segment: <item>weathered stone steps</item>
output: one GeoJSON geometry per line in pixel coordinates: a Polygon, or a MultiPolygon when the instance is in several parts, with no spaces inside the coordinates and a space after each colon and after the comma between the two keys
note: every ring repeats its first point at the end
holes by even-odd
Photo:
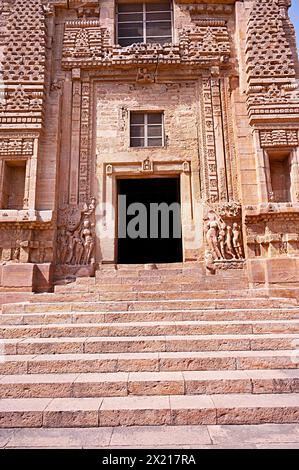
{"type": "Polygon", "coordinates": [[[110,373],[52,374],[0,375],[0,398],[79,398],[121,396],[135,395],[139,396],[162,395],[190,395],[236,393],[251,393],[255,394],[268,393],[299,393],[299,370],[252,370],[201,371],[155,372],[122,372],[110,373]]]}
{"type": "Polygon", "coordinates": [[[270,298],[272,299],[258,298],[245,298],[221,299],[195,299],[158,301],[105,301],[93,300],[89,294],[79,294],[71,295],[69,302],[63,295],[59,296],[56,294],[43,294],[43,300],[48,295],[47,299],[52,301],[43,302],[14,304],[5,304],[2,308],[2,313],[28,313],[62,311],[119,311],[178,310],[219,309],[226,309],[229,305],[229,309],[256,308],[286,308],[293,307],[299,310],[296,299],[270,298]]]}
{"type": "Polygon", "coordinates": [[[5,339],[1,341],[4,354],[50,354],[73,353],[110,353],[133,352],[152,352],[179,351],[183,352],[192,351],[207,351],[228,350],[232,351],[253,350],[268,350],[287,349],[294,350],[298,344],[299,338],[299,334],[279,334],[226,334],[218,335],[214,334],[208,335],[179,335],[145,336],[93,337],[86,336],[70,337],[46,337],[5,339]]]}
{"type": "Polygon", "coordinates": [[[0,362],[0,374],[37,374],[69,373],[122,372],[155,371],[204,371],[258,369],[299,369],[299,353],[295,350],[277,350],[247,351],[230,351],[166,352],[120,353],[90,353],[22,355],[6,355],[3,362],[0,362]]]}
{"type": "Polygon", "coordinates": [[[147,322],[111,323],[97,323],[58,324],[10,325],[0,326],[0,337],[4,339],[17,338],[49,338],[72,337],[85,337],[89,336],[94,337],[133,337],[171,335],[220,335],[224,334],[239,335],[254,335],[280,333],[298,333],[299,338],[299,319],[283,321],[277,320],[268,320],[212,321],[181,321],[147,322]]]}
{"type": "MultiPolygon", "coordinates": [[[[269,293],[267,289],[257,289],[254,291],[249,289],[221,290],[202,290],[202,283],[187,282],[183,283],[179,282],[173,283],[160,282],[155,280],[150,283],[142,281],[130,282],[124,284],[111,282],[92,284],[93,285],[77,284],[60,285],[55,286],[54,293],[57,294],[94,293],[109,293],[115,295],[125,293],[152,296],[157,293],[164,293],[164,298],[172,297],[175,293],[181,296],[192,294],[197,296],[197,298],[207,299],[216,298],[224,298],[247,297],[252,298],[257,296],[262,297],[269,298],[269,293]]],[[[31,300],[38,298],[45,294],[33,294],[31,300]]]]}
{"type": "MultiPolygon", "coordinates": [[[[166,293],[160,290],[157,284],[157,289],[155,292],[147,291],[149,292],[132,291],[112,292],[106,289],[100,292],[96,291],[80,292],[57,293],[49,295],[44,293],[40,299],[35,296],[30,300],[33,302],[39,301],[37,302],[49,301],[54,302],[63,300],[67,302],[77,300],[81,301],[89,299],[91,302],[102,301],[142,301],[177,300],[175,301],[184,300],[210,300],[211,296],[203,295],[199,292],[193,291],[167,291],[166,293]]],[[[226,299],[226,303],[229,296],[214,297],[221,300],[226,299]]],[[[240,300],[247,298],[253,301],[254,297],[247,297],[243,295],[240,300]]],[[[237,295],[229,297],[231,299],[238,300],[238,296],[237,295]]],[[[261,298],[265,300],[269,300],[266,296],[261,298]]]]}
{"type": "Polygon", "coordinates": [[[299,423],[299,394],[293,393],[291,394],[230,394],[228,399],[228,394],[208,395],[135,396],[84,398],[37,398],[3,399],[0,403],[0,427],[4,428],[17,427],[89,427],[108,426],[157,425],[224,424],[299,423]]]}
{"type": "Polygon", "coordinates": [[[78,279],[76,283],[57,287],[54,294],[31,295],[29,301],[11,305],[4,305],[0,319],[0,335],[2,339],[2,361],[0,365],[0,427],[76,427],[160,424],[260,423],[265,422],[299,422],[299,311],[297,298],[285,298],[283,292],[271,297],[266,289],[251,290],[244,288],[244,273],[226,273],[218,278],[209,277],[207,283],[202,283],[202,269],[183,269],[181,264],[167,269],[166,265],[155,271],[147,271],[140,267],[125,267],[114,271],[104,270],[94,279],[78,279]]]}
{"type": "Polygon", "coordinates": [[[149,311],[93,312],[75,311],[35,313],[20,313],[0,314],[0,325],[28,325],[63,324],[69,324],[88,323],[92,324],[105,323],[154,322],[203,321],[239,321],[244,320],[248,321],[267,320],[278,320],[282,321],[299,319],[299,313],[298,308],[293,308],[249,309],[242,309],[194,310],[190,311],[186,310],[166,310],[149,311]]]}

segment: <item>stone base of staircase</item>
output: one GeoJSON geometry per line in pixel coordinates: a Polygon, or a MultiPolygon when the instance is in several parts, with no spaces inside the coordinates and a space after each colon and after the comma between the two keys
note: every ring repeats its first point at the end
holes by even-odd
{"type": "Polygon", "coordinates": [[[183,269],[177,266],[148,270],[130,266],[118,270],[108,269],[98,272],[96,278],[79,280],[72,284],[56,286],[54,293],[32,295],[25,301],[3,304],[0,316],[0,326],[2,354],[0,364],[0,428],[38,427],[53,428],[139,426],[168,426],[273,424],[299,423],[299,313],[297,295],[283,289],[270,292],[265,289],[249,290],[241,273],[231,272],[219,282],[216,278],[200,283],[197,269],[183,269]]]}

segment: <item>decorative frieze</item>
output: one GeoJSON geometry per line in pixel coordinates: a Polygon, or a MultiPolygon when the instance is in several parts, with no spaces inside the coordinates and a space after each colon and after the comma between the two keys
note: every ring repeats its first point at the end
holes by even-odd
{"type": "Polygon", "coordinates": [[[175,65],[179,64],[190,65],[211,65],[224,63],[229,59],[231,50],[228,30],[226,20],[204,20],[195,25],[182,29],[179,33],[179,42],[175,44],[164,44],[138,43],[125,47],[109,45],[109,36],[108,31],[101,27],[99,21],[83,19],[79,20],[66,22],[63,49],[63,66],[67,69],[78,67],[84,68],[92,66],[93,68],[104,67],[116,67],[126,65],[137,65],[156,64],[158,60],[159,64],[175,65]]]}
{"type": "Polygon", "coordinates": [[[34,143],[34,139],[32,138],[21,137],[11,138],[4,138],[0,137],[0,157],[29,157],[33,155],[34,143]]]}
{"type": "Polygon", "coordinates": [[[190,5],[185,5],[184,8],[185,10],[189,11],[192,16],[212,14],[215,15],[221,14],[220,15],[226,14],[228,15],[232,14],[233,10],[233,5],[223,4],[225,3],[215,4],[210,3],[206,4],[207,3],[201,4],[196,4],[194,3],[190,5]]]}
{"type": "Polygon", "coordinates": [[[79,203],[85,203],[89,199],[90,195],[89,193],[90,189],[89,179],[90,173],[89,146],[90,120],[90,83],[85,81],[82,85],[81,114],[81,124],[80,147],[80,156],[79,179],[79,203]]]}
{"type": "Polygon", "coordinates": [[[205,159],[207,171],[206,186],[206,199],[210,202],[217,202],[219,199],[218,183],[216,154],[214,129],[213,110],[212,98],[211,79],[209,78],[205,78],[202,83],[203,97],[204,131],[204,141],[205,159]]]}
{"type": "Polygon", "coordinates": [[[276,257],[288,255],[293,256],[299,256],[299,205],[293,206],[290,204],[269,204],[270,207],[258,210],[255,208],[245,208],[245,216],[246,238],[249,258],[262,257],[276,257]]]}
{"type": "Polygon", "coordinates": [[[0,264],[19,263],[48,263],[52,261],[53,255],[53,239],[51,239],[51,233],[50,228],[51,224],[44,224],[43,226],[34,228],[34,224],[29,222],[24,221],[16,224],[5,223],[1,223],[0,230],[0,264]]]}
{"type": "Polygon", "coordinates": [[[260,130],[260,143],[262,148],[289,147],[298,147],[298,131],[290,129],[274,129],[270,130],[260,130]]]}

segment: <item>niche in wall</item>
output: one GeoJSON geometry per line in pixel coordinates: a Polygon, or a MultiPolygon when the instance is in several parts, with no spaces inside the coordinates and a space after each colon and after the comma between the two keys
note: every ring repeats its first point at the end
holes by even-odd
{"type": "Polygon", "coordinates": [[[3,165],[2,188],[1,209],[14,210],[22,210],[24,203],[25,180],[26,170],[26,161],[5,161],[3,165]]]}

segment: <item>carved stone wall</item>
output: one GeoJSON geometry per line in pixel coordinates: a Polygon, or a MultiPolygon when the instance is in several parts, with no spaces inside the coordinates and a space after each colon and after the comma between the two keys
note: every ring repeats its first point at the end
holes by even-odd
{"type": "Polygon", "coordinates": [[[3,126],[11,124],[19,128],[25,125],[29,128],[41,128],[43,117],[43,99],[45,90],[46,70],[46,12],[42,0],[11,0],[3,3],[1,15],[2,19],[1,25],[2,33],[0,37],[0,47],[2,47],[1,67],[4,86],[3,98],[0,104],[0,122],[3,126]]]}
{"type": "Polygon", "coordinates": [[[245,0],[241,2],[218,0],[174,1],[173,42],[168,44],[139,43],[124,47],[117,45],[116,36],[115,0],[2,0],[0,8],[0,202],[2,197],[6,166],[21,165],[25,172],[23,207],[11,211],[3,204],[0,209],[0,255],[2,263],[54,263],[58,279],[93,275],[98,263],[116,261],[116,220],[111,225],[113,242],[102,239],[95,226],[102,214],[95,209],[108,199],[115,209],[117,177],[161,177],[174,175],[180,179],[184,238],[184,260],[205,261],[209,271],[246,268],[246,261],[298,256],[299,153],[298,148],[299,113],[298,62],[296,56],[294,30],[288,16],[289,0],[245,0]],[[165,144],[163,148],[130,148],[130,111],[164,112],[165,144]],[[291,186],[289,203],[275,204],[270,199],[271,157],[289,159],[291,186]]]}
{"type": "Polygon", "coordinates": [[[299,256],[299,204],[292,206],[291,204],[287,205],[283,204],[269,204],[268,206],[257,210],[253,208],[246,208],[246,218],[245,216],[248,253],[249,258],[263,257],[268,258],[283,256],[299,256]]]}
{"type": "Polygon", "coordinates": [[[290,4],[290,0],[257,0],[252,2],[252,7],[249,17],[246,41],[246,57],[248,88],[248,109],[251,123],[275,120],[285,121],[299,119],[299,94],[294,62],[294,55],[287,32],[291,29],[287,11],[290,4]]]}
{"type": "Polygon", "coordinates": [[[106,29],[101,27],[101,22],[93,20],[82,19],[67,22],[65,28],[63,55],[63,66],[67,68],[82,67],[80,68],[93,67],[116,67],[135,64],[139,65],[160,63],[168,66],[183,65],[214,65],[228,61],[231,50],[226,20],[201,20],[195,25],[182,29],[179,33],[179,42],[161,45],[157,44],[135,44],[126,47],[114,46],[110,45],[109,33],[106,29]]]}
{"type": "Polygon", "coordinates": [[[0,208],[0,261],[2,265],[18,263],[27,264],[44,264],[53,262],[53,215],[51,211],[37,211],[37,188],[39,183],[37,177],[40,155],[40,143],[42,138],[45,122],[45,110],[49,76],[48,69],[49,59],[52,52],[48,47],[48,15],[53,13],[50,6],[42,0],[9,0],[1,2],[0,8],[0,167],[0,178],[1,204],[4,187],[8,187],[10,182],[5,180],[6,167],[24,167],[24,194],[20,196],[20,205],[19,210],[11,210],[5,206],[0,208]]]}
{"type": "Polygon", "coordinates": [[[56,251],[56,263],[58,267],[56,274],[58,276],[72,275],[74,276],[87,275],[91,276],[95,271],[95,214],[96,202],[93,198],[88,205],[68,206],[60,210],[58,216],[57,250],[56,251]]]}
{"type": "Polygon", "coordinates": [[[244,266],[244,254],[242,228],[242,209],[240,203],[230,202],[231,203],[216,204],[210,205],[205,207],[205,213],[204,217],[205,223],[204,227],[205,241],[205,260],[207,269],[213,273],[219,269],[242,269],[244,266]]]}

